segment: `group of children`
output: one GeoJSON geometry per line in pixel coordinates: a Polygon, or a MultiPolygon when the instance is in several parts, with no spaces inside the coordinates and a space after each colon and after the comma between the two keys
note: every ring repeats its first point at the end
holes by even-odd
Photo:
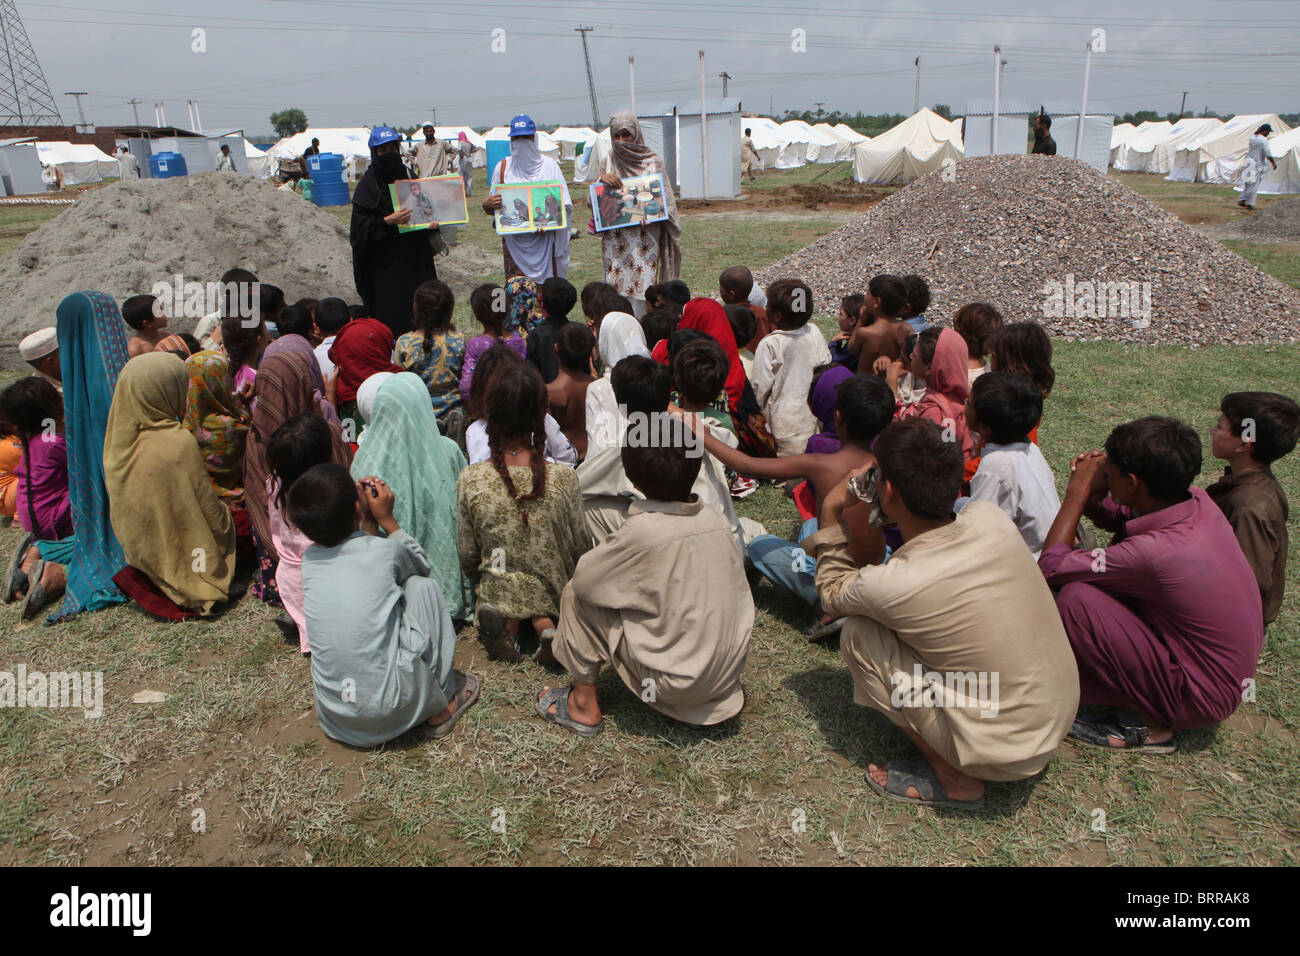
{"type": "Polygon", "coordinates": [[[434,280],[414,292],[414,330],[401,336],[337,298],[286,303],[282,292],[240,269],[226,273],[223,307],[189,333],[171,334],[157,299],[78,293],[59,306],[57,324],[19,347],[36,372],[0,393],[0,507],[28,533],[11,558],[2,597],[22,601],[25,620],[65,594],[54,620],[128,599],[169,620],[209,614],[240,595],[241,565],[257,597],[281,610],[276,623],[310,660],[319,719],[328,736],[359,747],[380,744],[417,727],[443,737],[478,698],[482,680],[452,667],[457,624],[472,622],[490,659],[562,665],[574,683],[537,694],[538,715],[585,736],[603,728],[595,677],[606,664],[649,706],[684,723],[712,725],[738,713],[754,610],[747,567],[809,606],[809,640],[840,633],[859,703],[881,709],[916,741],[924,761],[871,771],[869,783],[896,799],[975,807],[986,779],[1017,779],[1040,771],[1065,732],[1086,743],[1169,752],[1173,731],[1220,721],[1232,712],[1281,602],[1286,554],[1287,499],[1268,468],[1300,438],[1300,409],[1286,396],[1246,391],[1224,397],[1211,448],[1230,467],[1207,492],[1191,486],[1200,469],[1200,440],[1186,424],[1151,417],[1116,428],[1104,450],[1075,457],[1064,501],[1036,438],[1055,379],[1050,338],[1036,322],[1008,322],[988,303],[965,304],[946,327],[927,320],[931,292],[922,277],[880,275],[840,303],[839,332],[829,343],[813,321],[813,291],[795,278],[759,288],[741,265],[721,274],[717,299],[693,296],[680,279],[648,288],[643,318],[608,284],[517,278],[470,293],[478,336],[456,330],[452,289],[434,280]],[[944,665],[1002,674],[1002,720],[965,721],[958,705],[921,714],[897,703],[896,674],[944,665]],[[733,506],[765,480],[784,482],[801,522],[793,541],[769,533],[733,506]],[[1003,618],[1022,605],[1053,693],[1029,689],[1034,662],[1014,653],[1003,618]],[[1109,548],[1094,548],[1083,515],[1116,534],[1109,548]],[[935,608],[970,602],[956,631],[935,608]],[[259,309],[240,308],[254,288],[259,309]]]}

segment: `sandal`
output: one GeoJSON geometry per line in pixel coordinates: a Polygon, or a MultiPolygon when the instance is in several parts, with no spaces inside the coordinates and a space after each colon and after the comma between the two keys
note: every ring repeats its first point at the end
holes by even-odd
{"type": "Polygon", "coordinates": [[[1149,742],[1150,730],[1131,712],[1116,710],[1108,712],[1104,711],[1086,716],[1076,716],[1068,736],[1076,741],[1110,751],[1141,752],[1158,755],[1170,755],[1176,753],[1177,746],[1173,739],[1160,743],[1149,742]],[[1110,742],[1110,736],[1122,739],[1125,746],[1115,747],[1110,742]]]}
{"type": "Polygon", "coordinates": [[[804,635],[809,642],[815,642],[830,637],[839,635],[847,619],[846,617],[839,617],[827,622],[815,621],[813,625],[804,631],[804,635]]]}
{"type": "Polygon", "coordinates": [[[479,639],[487,651],[490,659],[516,662],[520,660],[521,656],[517,637],[513,637],[506,632],[505,619],[500,610],[489,604],[479,603],[476,624],[479,639]]]}
{"type": "Polygon", "coordinates": [[[572,718],[568,706],[568,698],[573,689],[573,684],[566,688],[552,687],[537,696],[536,705],[539,715],[546,721],[558,724],[584,737],[596,736],[604,729],[604,719],[595,725],[589,725],[578,722],[572,718]],[[554,703],[555,713],[549,713],[549,708],[554,703]]]}
{"type": "Polygon", "coordinates": [[[921,756],[894,762],[887,766],[887,782],[883,786],[875,781],[869,772],[865,776],[866,782],[879,794],[893,801],[910,804],[973,811],[983,810],[985,802],[984,794],[974,800],[961,801],[948,797],[931,765],[921,756]],[[920,796],[915,798],[907,796],[908,788],[914,788],[920,796]]]}
{"type": "Polygon", "coordinates": [[[22,570],[22,564],[28,550],[35,543],[35,535],[31,533],[25,533],[17,544],[11,555],[4,581],[3,603],[11,603],[16,600],[15,592],[20,589],[26,590],[29,586],[27,573],[22,570]]]}
{"type": "Polygon", "coordinates": [[[47,590],[41,583],[41,578],[46,562],[39,558],[27,575],[29,583],[26,595],[21,605],[20,614],[22,621],[30,620],[38,614],[50,600],[47,590]]]}
{"type": "Polygon", "coordinates": [[[440,739],[450,734],[460,717],[480,698],[481,682],[478,676],[455,671],[456,689],[451,702],[454,706],[451,716],[437,724],[431,725],[424,723],[423,732],[428,739],[440,739]]]}
{"type": "Polygon", "coordinates": [[[553,666],[558,664],[552,649],[552,644],[557,632],[557,628],[546,628],[538,635],[539,641],[538,647],[532,656],[535,661],[545,666],[553,666]]]}

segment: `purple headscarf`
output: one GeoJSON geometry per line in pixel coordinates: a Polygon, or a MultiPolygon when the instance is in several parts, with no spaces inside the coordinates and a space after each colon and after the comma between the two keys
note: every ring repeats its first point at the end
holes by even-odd
{"type": "Polygon", "coordinates": [[[842,365],[836,365],[821,374],[813,390],[809,405],[821,424],[822,430],[810,438],[806,447],[806,454],[826,454],[838,451],[841,446],[841,439],[835,429],[834,418],[836,407],[836,388],[840,383],[853,377],[855,373],[842,365]]]}

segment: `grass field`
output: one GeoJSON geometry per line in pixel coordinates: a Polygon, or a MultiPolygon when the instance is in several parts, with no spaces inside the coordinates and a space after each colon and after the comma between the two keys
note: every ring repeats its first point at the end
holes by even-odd
{"type": "MultiPolygon", "coordinates": [[[[15,608],[0,608],[0,669],[104,671],[104,715],[91,721],[75,710],[0,709],[0,863],[413,863],[699,863],[1296,865],[1300,824],[1300,528],[1292,516],[1288,597],[1263,653],[1256,699],[1215,730],[1180,735],[1180,752],[1171,758],[1103,753],[1065,742],[1042,777],[1025,783],[989,785],[987,811],[972,817],[880,801],[862,781],[866,763],[904,755],[911,746],[884,718],[852,705],[850,679],[835,647],[806,644],[798,633],[808,613],[754,579],[758,617],[745,676],[746,706],[738,718],[707,732],[684,727],[650,712],[608,672],[598,685],[609,727],[588,741],[537,720],[530,695],[558,676],[531,662],[511,666],[488,661],[468,635],[458,643],[457,666],[483,676],[483,698],[445,742],[403,739],[378,751],[360,752],[326,740],[314,720],[308,662],[283,644],[268,608],[247,597],[217,619],[165,626],[127,606],[86,616],[57,628],[19,624],[15,608]],[[131,703],[142,689],[167,693],[160,704],[131,703]]],[[[1043,451],[1063,479],[1068,455],[1100,445],[1113,424],[1156,411],[1193,423],[1206,441],[1201,484],[1218,474],[1207,440],[1221,394],[1239,388],[1300,392],[1300,347],[1145,348],[1057,342],[1057,381],[1040,434],[1043,451]]],[[[685,214],[687,279],[694,289],[711,289],[722,266],[738,261],[764,266],[840,223],[842,214],[793,210],[781,219],[685,214]]],[[[777,533],[794,532],[795,512],[775,490],[767,486],[739,507],[777,533]]],[[[573,278],[579,283],[598,274],[597,246],[586,237],[575,244],[573,278]]],[[[1294,283],[1298,256],[1266,245],[1257,261],[1294,283]]],[[[1300,498],[1300,459],[1292,455],[1274,469],[1291,499],[1300,498]]],[[[485,217],[472,217],[466,240],[497,254],[485,217]]],[[[18,532],[0,529],[0,546],[11,547],[18,532]]],[[[783,185],[773,173],[762,188],[783,185]]]]}

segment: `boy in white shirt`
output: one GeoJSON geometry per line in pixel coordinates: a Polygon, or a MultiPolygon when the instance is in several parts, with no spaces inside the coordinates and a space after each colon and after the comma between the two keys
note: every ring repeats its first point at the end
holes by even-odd
{"type": "Polygon", "coordinates": [[[959,501],[960,506],[971,500],[984,500],[995,504],[1014,521],[1035,560],[1040,554],[1047,534],[1060,508],[1060,501],[1051,469],[1036,444],[1029,441],[1028,434],[1039,422],[1042,412],[1042,393],[1028,377],[1010,373],[988,372],[976,379],[967,407],[967,425],[984,442],[980,464],[970,483],[970,497],[959,501]]]}
{"type": "Polygon", "coordinates": [[[809,438],[819,430],[819,423],[806,402],[815,368],[832,362],[824,334],[810,321],[813,311],[812,291],[806,284],[797,279],[781,279],[769,285],[766,291],[768,316],[774,330],[760,342],[755,351],[751,385],[778,447],[778,456],[803,454],[809,438]]]}

